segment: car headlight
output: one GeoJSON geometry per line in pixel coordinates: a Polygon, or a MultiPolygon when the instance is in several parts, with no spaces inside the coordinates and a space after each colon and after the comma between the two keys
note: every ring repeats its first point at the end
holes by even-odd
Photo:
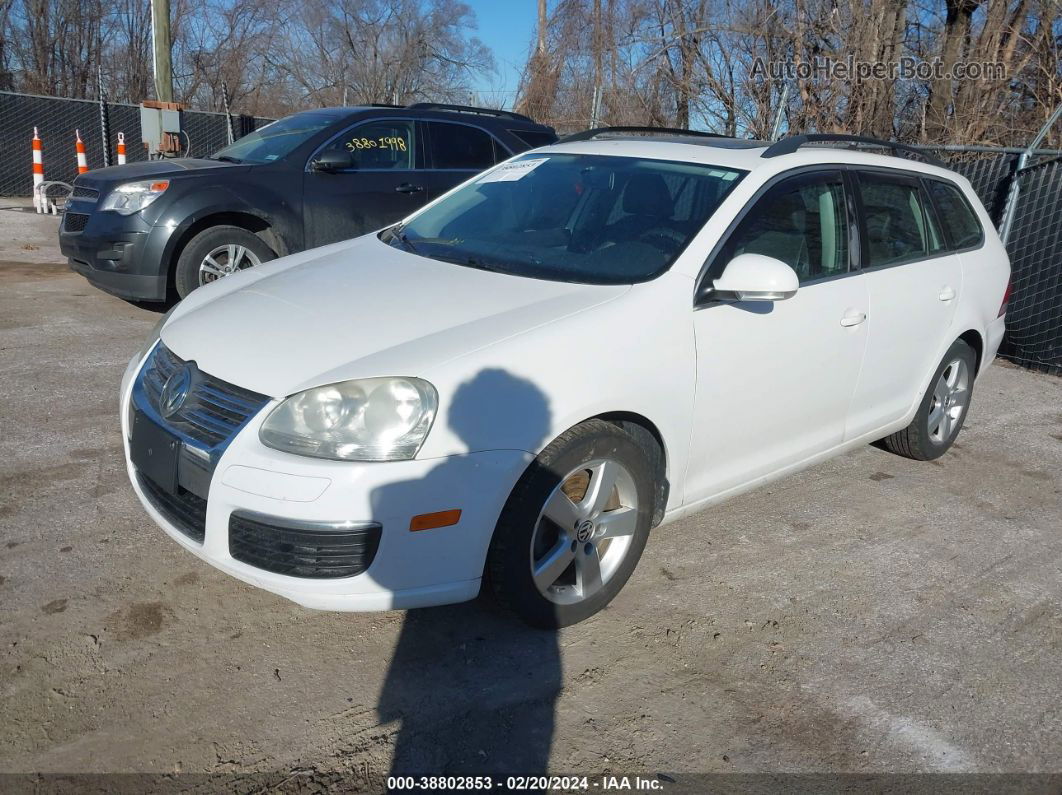
{"type": "Polygon", "coordinates": [[[124,215],[129,215],[144,209],[159,197],[170,185],[169,180],[145,180],[120,184],[109,193],[100,205],[99,210],[112,210],[124,215]]]}
{"type": "Polygon", "coordinates": [[[428,434],[437,410],[437,392],[431,384],[418,378],[384,377],[352,380],[314,388],[289,397],[269,414],[259,432],[261,442],[271,448],[300,455],[339,460],[362,461],[384,461],[407,460],[414,457],[428,434]]]}

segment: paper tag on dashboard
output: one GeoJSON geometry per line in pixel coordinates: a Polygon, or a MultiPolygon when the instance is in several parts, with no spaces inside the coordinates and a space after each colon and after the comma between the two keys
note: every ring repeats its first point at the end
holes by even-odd
{"type": "Polygon", "coordinates": [[[537,158],[509,163],[499,166],[479,179],[480,184],[484,183],[519,180],[549,159],[550,158],[537,158]]]}

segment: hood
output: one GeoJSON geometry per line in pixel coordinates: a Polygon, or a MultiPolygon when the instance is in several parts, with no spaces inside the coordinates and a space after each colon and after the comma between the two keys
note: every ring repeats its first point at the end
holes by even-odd
{"type": "Polygon", "coordinates": [[[624,294],[630,287],[571,284],[504,275],[432,260],[395,249],[371,236],[278,260],[196,290],[178,309],[162,331],[163,342],[181,358],[195,360],[200,370],[237,385],[277,398],[308,388],[351,378],[392,375],[419,376],[452,359],[574,313],[579,313],[624,294]]]}
{"type": "Polygon", "coordinates": [[[187,172],[208,169],[245,169],[249,166],[201,158],[174,158],[169,159],[138,162],[95,169],[77,178],[76,184],[93,187],[161,176],[171,176],[187,172]]]}

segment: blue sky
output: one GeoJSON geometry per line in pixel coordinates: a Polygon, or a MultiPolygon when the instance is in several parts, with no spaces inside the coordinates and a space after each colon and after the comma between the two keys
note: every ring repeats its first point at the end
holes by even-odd
{"type": "Polygon", "coordinates": [[[474,87],[483,101],[501,99],[506,107],[511,107],[524,63],[535,32],[537,9],[537,0],[464,0],[475,11],[478,27],[476,34],[493,52],[498,74],[478,76],[474,81],[474,87]]]}

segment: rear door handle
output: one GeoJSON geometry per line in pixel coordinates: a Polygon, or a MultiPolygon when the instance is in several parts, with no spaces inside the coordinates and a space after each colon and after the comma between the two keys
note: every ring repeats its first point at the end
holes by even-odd
{"type": "Polygon", "coordinates": [[[850,309],[846,311],[840,320],[840,325],[844,327],[853,327],[862,324],[866,319],[867,315],[865,313],[850,309]]]}
{"type": "Polygon", "coordinates": [[[396,187],[396,192],[408,194],[412,194],[422,192],[424,188],[418,185],[414,185],[410,183],[403,183],[396,187]]]}
{"type": "Polygon", "coordinates": [[[938,297],[943,302],[948,302],[952,300],[956,297],[956,291],[951,287],[946,285],[942,289],[938,297]]]}

